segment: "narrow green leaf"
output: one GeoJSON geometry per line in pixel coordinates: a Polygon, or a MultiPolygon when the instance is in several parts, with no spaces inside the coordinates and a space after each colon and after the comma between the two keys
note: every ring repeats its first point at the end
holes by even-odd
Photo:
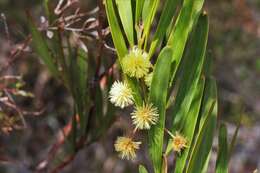
{"type": "Polygon", "coordinates": [[[192,30],[193,27],[196,23],[203,5],[204,1],[205,0],[184,0],[180,13],[178,17],[174,28],[171,34],[167,44],[172,45],[174,52],[173,51],[172,61],[175,61],[176,66],[173,70],[173,75],[171,81],[173,81],[173,79],[177,70],[183,54],[184,50],[189,34],[192,30]]]}
{"type": "Polygon", "coordinates": [[[160,0],[145,0],[143,11],[143,15],[144,29],[143,35],[145,39],[145,45],[144,47],[146,48],[148,38],[150,31],[151,25],[152,27],[153,20],[157,10],[160,0]]]}
{"type": "Polygon", "coordinates": [[[175,103],[173,111],[174,118],[173,119],[172,131],[178,130],[183,120],[185,120],[185,115],[187,115],[190,106],[196,89],[197,84],[201,76],[205,59],[205,54],[207,42],[208,34],[208,20],[207,16],[203,15],[201,15],[195,31],[194,32],[192,36],[192,38],[190,50],[188,50],[184,60],[185,60],[184,71],[181,77],[181,79],[179,89],[177,94],[175,103]]]}
{"type": "Polygon", "coordinates": [[[106,0],[105,3],[106,12],[110,28],[110,29],[112,36],[115,47],[117,51],[118,57],[119,55],[119,61],[121,65],[121,60],[125,55],[128,52],[126,44],[122,33],[120,27],[118,20],[116,16],[115,10],[113,5],[113,1],[111,0],[106,0]]]}
{"type": "Polygon", "coordinates": [[[49,4],[49,0],[44,0],[44,7],[46,15],[48,18],[49,21],[50,19],[50,15],[49,4]]]}
{"type": "Polygon", "coordinates": [[[202,172],[206,169],[205,165],[207,165],[209,156],[211,150],[216,126],[217,116],[217,99],[216,101],[217,96],[216,83],[214,79],[206,79],[205,87],[202,105],[201,107],[200,114],[201,119],[197,122],[199,123],[198,134],[195,140],[194,139],[194,143],[190,157],[186,171],[186,173],[202,172]]]}
{"type": "Polygon", "coordinates": [[[162,165],[162,157],[164,132],[165,122],[165,115],[166,101],[169,81],[170,77],[171,59],[172,51],[170,48],[166,47],[161,52],[159,56],[154,69],[152,83],[149,96],[149,101],[156,107],[157,107],[159,114],[159,120],[156,125],[152,126],[148,133],[149,143],[149,149],[150,157],[152,161],[154,168],[154,172],[157,173],[161,173],[162,165]]]}
{"type": "Polygon", "coordinates": [[[78,75],[79,87],[80,92],[84,100],[86,98],[87,92],[87,88],[86,86],[88,82],[88,57],[87,59],[88,54],[82,49],[78,49],[78,55],[76,59],[77,63],[78,71],[77,75],[78,75]]]}
{"type": "Polygon", "coordinates": [[[81,135],[85,135],[87,123],[87,120],[89,105],[87,104],[89,100],[89,96],[87,88],[88,65],[87,57],[87,53],[86,53],[81,49],[74,49],[72,55],[70,58],[69,74],[70,88],[76,105],[76,109],[80,119],[80,125],[81,135]]]}
{"type": "Polygon", "coordinates": [[[57,77],[58,75],[58,71],[56,65],[55,65],[53,57],[52,57],[47,44],[45,40],[42,36],[40,32],[38,31],[37,27],[34,23],[31,17],[28,14],[30,28],[32,36],[32,44],[34,48],[41,58],[42,60],[48,68],[53,75],[57,77]]]}
{"type": "Polygon", "coordinates": [[[242,118],[242,113],[239,118],[239,121],[236,127],[236,129],[233,135],[229,148],[229,153],[228,156],[230,161],[230,159],[232,154],[236,141],[238,134],[241,124],[242,118]]]}
{"type": "Polygon", "coordinates": [[[121,19],[121,22],[123,26],[123,28],[126,34],[126,36],[131,46],[134,46],[134,34],[133,20],[132,5],[131,0],[116,0],[117,7],[119,12],[119,15],[121,19]]]}
{"type": "Polygon", "coordinates": [[[139,173],[148,173],[148,172],[144,166],[143,165],[139,165],[139,173]]]}
{"type": "Polygon", "coordinates": [[[158,46],[162,40],[166,33],[167,29],[171,22],[175,13],[176,13],[176,8],[177,6],[180,2],[180,0],[167,0],[165,3],[164,8],[160,17],[159,23],[158,24],[157,29],[153,38],[150,48],[149,53],[149,57],[151,57],[158,46]]]}
{"type": "Polygon", "coordinates": [[[142,13],[143,8],[145,0],[136,0],[135,15],[135,25],[138,25],[139,24],[142,13]]]}
{"type": "Polygon", "coordinates": [[[211,157],[211,152],[213,151],[210,151],[206,160],[204,163],[203,168],[201,173],[207,173],[208,171],[209,162],[211,159],[210,155],[211,157]]]}
{"type": "Polygon", "coordinates": [[[210,77],[212,75],[213,67],[213,60],[212,56],[208,51],[206,57],[206,58],[203,69],[203,75],[206,77],[210,77]]]}
{"type": "MultiPolygon", "coordinates": [[[[182,117],[185,117],[183,121],[184,121],[180,131],[183,136],[185,136],[188,141],[188,145],[191,146],[191,143],[193,138],[195,134],[195,129],[198,117],[199,117],[199,113],[201,105],[204,88],[204,81],[202,78],[195,90],[195,95],[192,101],[188,114],[182,117]]],[[[186,149],[180,154],[182,155],[176,155],[177,159],[174,173],[182,173],[185,167],[187,161],[188,153],[192,151],[191,150],[190,148],[186,149]]]]}
{"type": "Polygon", "coordinates": [[[216,173],[228,173],[228,159],[229,161],[228,154],[228,148],[227,133],[227,129],[225,125],[223,124],[222,123],[219,130],[218,147],[218,154],[216,164],[216,173]]]}
{"type": "MultiPolygon", "coordinates": [[[[210,110],[213,103],[217,102],[217,88],[216,80],[212,77],[208,77],[210,78],[206,78],[206,83],[205,88],[203,101],[202,108],[200,114],[201,114],[200,117],[201,118],[199,124],[199,129],[200,131],[208,115],[210,110]]],[[[217,103],[216,104],[213,110],[212,115],[213,116],[217,116],[217,103]]]]}
{"type": "Polygon", "coordinates": [[[44,0],[43,4],[45,13],[47,17],[49,24],[53,23],[54,19],[55,21],[55,16],[53,11],[55,11],[51,8],[50,4],[50,0],[44,0]]]}

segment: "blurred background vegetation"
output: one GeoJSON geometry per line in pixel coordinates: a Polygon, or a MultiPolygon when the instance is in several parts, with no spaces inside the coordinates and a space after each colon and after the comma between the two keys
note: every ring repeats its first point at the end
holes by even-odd
{"type": "MultiPolygon", "coordinates": [[[[219,110],[220,118],[228,121],[229,132],[233,133],[238,119],[242,114],[242,124],[233,156],[230,165],[230,173],[240,173],[253,172],[256,168],[260,169],[260,72],[260,0],[217,0],[219,1],[206,0],[205,9],[209,13],[210,23],[210,27],[208,51],[209,56],[213,57],[215,61],[214,72],[218,82],[220,107],[219,110]]],[[[23,81],[18,80],[17,84],[22,85],[23,90],[33,93],[34,97],[19,97],[15,98],[16,102],[22,109],[27,111],[28,114],[24,116],[27,125],[26,129],[15,129],[8,134],[0,132],[0,172],[29,173],[45,157],[51,144],[53,144],[57,136],[56,132],[66,124],[72,111],[71,109],[72,99],[62,84],[50,76],[46,68],[39,60],[28,46],[23,53],[16,57],[10,59],[10,54],[21,47],[29,32],[28,23],[26,15],[26,11],[30,11],[33,15],[35,20],[39,22],[44,10],[42,4],[42,0],[0,0],[0,11],[1,15],[0,26],[0,66],[1,78],[5,75],[11,75],[22,76],[23,81]],[[6,32],[6,26],[8,26],[9,35],[6,32]]],[[[128,126],[126,121],[120,122],[116,121],[109,131],[107,136],[102,138],[100,142],[94,144],[80,152],[77,156],[75,161],[64,170],[64,172],[90,173],[101,172],[130,172],[136,170],[135,164],[123,160],[119,160],[113,150],[113,142],[118,133],[118,126],[128,126]]],[[[79,0],[80,11],[85,12],[91,11],[97,6],[97,2],[92,0],[79,0]]],[[[0,115],[0,126],[2,119],[2,112],[0,115]]],[[[90,50],[95,51],[92,44],[92,50],[90,45],[90,50]]],[[[55,6],[57,1],[52,1],[55,6]]],[[[120,112],[117,114],[124,114],[120,112]]]]}

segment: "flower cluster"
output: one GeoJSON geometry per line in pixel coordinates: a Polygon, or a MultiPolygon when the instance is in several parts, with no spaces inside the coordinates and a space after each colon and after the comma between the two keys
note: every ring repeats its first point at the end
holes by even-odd
{"type": "Polygon", "coordinates": [[[109,93],[109,97],[111,102],[112,103],[116,106],[123,108],[133,104],[133,98],[131,89],[130,89],[125,81],[124,83],[122,82],[116,81],[112,86],[112,87],[109,93]]]}
{"type": "MultiPolygon", "coordinates": [[[[141,106],[136,106],[134,110],[135,111],[131,113],[132,116],[133,124],[135,127],[134,133],[138,130],[148,129],[158,121],[158,119],[159,115],[156,107],[155,107],[150,103],[143,103],[143,105],[141,106]]],[[[116,106],[121,107],[119,108],[124,108],[133,104],[133,95],[131,89],[126,82],[123,82],[115,81],[110,90],[109,95],[110,101],[116,106]]],[[[129,137],[118,137],[117,141],[115,143],[115,150],[120,153],[119,156],[123,159],[133,160],[136,156],[136,150],[139,149],[139,145],[142,143],[133,141],[133,139],[129,137]]]]}
{"type": "Polygon", "coordinates": [[[171,136],[172,142],[172,146],[171,146],[174,152],[177,152],[179,155],[181,152],[181,151],[188,147],[188,139],[182,135],[182,134],[177,131],[176,131],[174,136],[169,130],[165,129],[166,132],[171,136]]]}
{"type": "Polygon", "coordinates": [[[131,117],[133,120],[133,124],[135,125],[135,129],[141,129],[139,130],[146,129],[150,129],[151,125],[155,125],[158,120],[159,115],[157,109],[151,104],[145,104],[145,102],[142,106],[138,106],[136,107],[134,112],[130,114],[133,116],[131,117]]]}
{"type": "Polygon", "coordinates": [[[179,153],[183,150],[183,149],[188,147],[187,144],[188,140],[187,142],[187,139],[178,132],[176,132],[175,135],[174,135],[172,140],[173,140],[172,144],[173,150],[179,153]]]}
{"type": "Polygon", "coordinates": [[[124,57],[122,61],[122,65],[124,73],[125,73],[131,77],[139,78],[143,78],[144,77],[148,74],[149,70],[152,66],[152,65],[148,57],[148,54],[145,52],[136,47],[133,47],[128,54],[124,57]]]}
{"type": "MultiPolygon", "coordinates": [[[[134,77],[138,79],[144,78],[143,80],[149,89],[151,83],[152,73],[148,74],[152,65],[149,60],[147,53],[135,47],[130,50],[129,54],[124,57],[122,61],[122,66],[124,73],[130,77],[134,77]]],[[[150,129],[152,125],[156,124],[159,116],[157,108],[153,106],[153,104],[144,102],[143,105],[136,105],[133,112],[131,114],[132,121],[134,126],[135,126],[133,135],[138,130],[146,130],[150,129]]],[[[132,91],[127,82],[115,81],[110,90],[109,94],[109,98],[111,102],[116,106],[122,108],[122,109],[133,104],[134,103],[134,99],[132,91]]],[[[119,137],[116,141],[114,146],[116,151],[119,152],[119,156],[123,159],[133,160],[136,156],[136,150],[138,150],[141,142],[137,142],[133,140],[133,137],[119,137]]]]}
{"type": "MultiPolygon", "coordinates": [[[[122,159],[133,160],[136,158],[136,151],[140,148],[141,142],[133,140],[135,133],[139,130],[150,130],[151,126],[156,124],[159,120],[159,116],[158,109],[153,104],[146,101],[141,105],[135,105],[134,110],[131,114],[132,123],[135,127],[131,136],[131,137],[124,136],[118,137],[114,145],[115,151],[119,152],[119,155],[122,159]]],[[[123,72],[130,77],[134,77],[138,79],[143,81],[146,85],[148,89],[150,89],[153,76],[153,72],[149,72],[152,65],[148,57],[147,53],[141,50],[136,47],[135,47],[128,52],[130,53],[123,58],[122,63],[123,72]]],[[[133,92],[126,81],[123,82],[115,81],[110,90],[109,95],[110,102],[116,106],[122,109],[126,107],[134,104],[134,99],[133,92]]],[[[185,148],[187,147],[187,139],[177,132],[174,136],[168,131],[166,130],[172,138],[172,146],[173,150],[179,153],[185,148]]]]}
{"type": "MultiPolygon", "coordinates": [[[[135,47],[129,51],[128,55],[123,58],[121,63],[123,71],[127,76],[143,80],[143,82],[147,85],[148,89],[150,88],[153,74],[150,70],[152,66],[147,53],[135,47]]],[[[135,134],[139,130],[150,130],[151,126],[156,124],[159,118],[158,109],[152,105],[154,104],[145,102],[141,105],[136,105],[133,112],[131,114],[132,122],[135,127],[132,134],[135,134]]],[[[109,95],[110,102],[116,106],[122,109],[126,107],[134,104],[134,99],[132,91],[126,81],[122,82],[118,81],[115,81],[110,90],[109,95]]],[[[123,159],[133,160],[136,156],[136,152],[141,144],[141,142],[133,140],[133,137],[118,137],[115,143],[115,151],[119,152],[119,156],[123,159]]]]}
{"type": "MultiPolygon", "coordinates": [[[[131,137],[118,137],[114,145],[116,151],[119,152],[119,155],[122,159],[133,160],[136,158],[136,150],[140,149],[141,142],[137,141],[134,141],[134,134],[139,130],[149,130],[153,124],[154,125],[158,122],[159,116],[158,109],[152,103],[146,102],[141,105],[135,105],[134,110],[131,114],[132,123],[135,127],[131,137]]],[[[153,72],[149,72],[152,65],[149,60],[147,53],[135,47],[130,50],[129,54],[124,57],[122,61],[123,72],[130,77],[134,77],[140,80],[141,78],[146,85],[148,89],[150,89],[153,76],[153,72]]],[[[109,94],[109,98],[111,102],[116,106],[122,109],[126,107],[134,104],[134,94],[126,81],[122,82],[118,81],[115,81],[110,90],[109,94]]],[[[174,135],[166,129],[166,130],[172,138],[172,146],[173,150],[179,153],[185,148],[187,147],[187,139],[178,132],[174,135]]]]}
{"type": "MultiPolygon", "coordinates": [[[[150,103],[143,103],[143,105],[141,106],[136,106],[134,112],[131,113],[133,122],[134,126],[135,124],[135,129],[143,130],[144,129],[150,129],[151,125],[153,125],[157,122],[159,115],[156,107],[155,107],[150,103]]],[[[133,104],[133,97],[131,89],[128,86],[126,82],[122,82],[116,81],[112,86],[110,91],[109,94],[110,101],[116,106],[123,108],[127,106],[129,106],[133,104]]]]}
{"type": "Polygon", "coordinates": [[[136,142],[131,139],[132,138],[126,137],[118,137],[116,141],[114,147],[115,145],[115,150],[120,153],[119,156],[123,159],[131,160],[135,159],[136,155],[136,150],[140,148],[139,147],[141,143],[142,142],[136,142]]]}

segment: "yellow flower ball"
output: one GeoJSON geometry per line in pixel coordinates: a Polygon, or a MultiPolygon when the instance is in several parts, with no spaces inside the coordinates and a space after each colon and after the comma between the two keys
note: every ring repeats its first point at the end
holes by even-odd
{"type": "Polygon", "coordinates": [[[117,81],[115,82],[114,82],[109,93],[109,97],[111,102],[112,103],[116,106],[121,107],[119,108],[123,108],[125,107],[133,104],[133,97],[131,89],[128,86],[126,82],[121,82],[117,81]]]}
{"type": "Polygon", "coordinates": [[[130,160],[134,160],[136,157],[136,150],[138,150],[141,143],[142,142],[136,142],[131,139],[132,138],[126,137],[118,137],[114,145],[116,151],[120,153],[119,154],[120,158],[130,160]]]}
{"type": "Polygon", "coordinates": [[[136,107],[133,113],[131,113],[132,117],[131,117],[133,121],[133,124],[136,126],[135,129],[141,129],[139,130],[146,129],[150,129],[151,125],[153,125],[157,123],[159,116],[157,108],[155,106],[154,108],[152,104],[143,104],[142,106],[136,107]]]}
{"type": "Polygon", "coordinates": [[[122,66],[124,73],[126,73],[128,76],[137,78],[141,78],[147,75],[149,71],[149,70],[152,66],[152,65],[148,57],[148,54],[141,50],[136,47],[134,47],[134,48],[130,50],[129,54],[125,56],[122,60],[122,66]]]}
{"type": "Polygon", "coordinates": [[[179,153],[183,150],[183,149],[189,147],[187,146],[187,142],[188,142],[186,138],[182,136],[179,132],[175,132],[177,133],[173,136],[173,143],[172,141],[173,146],[173,150],[179,153]]]}

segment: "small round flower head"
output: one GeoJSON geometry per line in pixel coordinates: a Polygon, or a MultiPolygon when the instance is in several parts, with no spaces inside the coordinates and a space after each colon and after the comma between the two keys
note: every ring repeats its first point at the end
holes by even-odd
{"type": "Polygon", "coordinates": [[[112,103],[116,106],[123,108],[125,107],[133,104],[133,98],[131,89],[128,86],[126,82],[123,82],[115,81],[113,84],[109,93],[109,97],[111,102],[112,103]]]}
{"type": "Polygon", "coordinates": [[[119,152],[119,157],[123,158],[121,159],[134,160],[136,157],[136,150],[138,150],[141,143],[142,142],[136,142],[131,139],[132,138],[126,137],[118,137],[114,145],[116,151],[119,152]]]}
{"type": "Polygon", "coordinates": [[[133,121],[133,124],[136,126],[135,129],[141,129],[139,130],[146,129],[150,129],[151,125],[153,125],[157,123],[159,115],[158,112],[157,108],[155,106],[154,108],[152,104],[144,104],[141,106],[136,107],[133,113],[131,113],[132,117],[131,117],[133,121]]]}
{"type": "Polygon", "coordinates": [[[152,71],[151,73],[150,73],[147,75],[146,75],[144,80],[147,87],[150,89],[152,81],[153,73],[152,71]]]}
{"type": "Polygon", "coordinates": [[[182,149],[189,147],[187,146],[187,142],[188,142],[186,138],[181,135],[180,133],[176,132],[174,136],[173,137],[173,144],[172,142],[173,146],[173,150],[179,153],[182,151],[180,150],[184,150],[182,149]]]}
{"type": "Polygon", "coordinates": [[[124,57],[122,61],[122,65],[123,69],[124,72],[131,77],[140,78],[144,77],[149,72],[149,68],[153,67],[152,66],[151,62],[149,60],[147,53],[141,50],[136,47],[134,47],[134,48],[130,50],[129,54],[124,57]]]}

